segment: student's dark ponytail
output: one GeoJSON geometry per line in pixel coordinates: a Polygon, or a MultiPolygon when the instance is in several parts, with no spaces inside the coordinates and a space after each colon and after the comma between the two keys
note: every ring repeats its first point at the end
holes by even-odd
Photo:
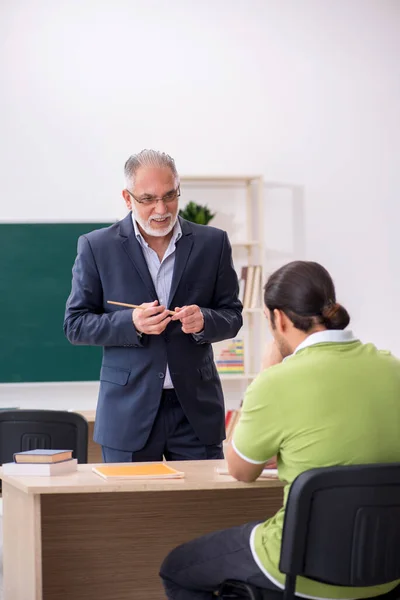
{"type": "Polygon", "coordinates": [[[348,325],[350,321],[350,317],[347,311],[343,306],[338,303],[328,303],[324,308],[322,312],[322,317],[323,323],[327,329],[341,330],[345,329],[348,325]]]}
{"type": "Polygon", "coordinates": [[[264,301],[271,314],[272,326],[274,322],[273,310],[277,309],[282,310],[291,320],[296,328],[307,332],[317,324],[322,324],[328,329],[344,329],[350,323],[350,317],[346,309],[336,301],[335,288],[331,277],[326,269],[316,262],[306,261],[293,261],[274,272],[269,278],[264,289],[264,301]]]}

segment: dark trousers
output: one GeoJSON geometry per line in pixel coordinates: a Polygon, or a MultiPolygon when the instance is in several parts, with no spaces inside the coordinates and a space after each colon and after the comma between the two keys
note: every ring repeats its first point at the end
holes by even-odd
{"type": "Polygon", "coordinates": [[[210,446],[206,446],[199,440],[185,415],[174,390],[163,390],[159,409],[149,437],[144,447],[140,450],[135,452],[121,450],[102,446],[103,462],[131,462],[160,461],[164,458],[169,461],[178,460],[190,460],[223,459],[222,443],[210,446]]]}
{"type": "Polygon", "coordinates": [[[168,555],[161,566],[160,573],[168,600],[214,600],[214,593],[226,579],[233,579],[252,584],[258,587],[274,591],[281,591],[261,571],[253,558],[250,547],[250,535],[252,530],[257,523],[249,523],[244,525],[211,533],[177,547],[168,555]]]}

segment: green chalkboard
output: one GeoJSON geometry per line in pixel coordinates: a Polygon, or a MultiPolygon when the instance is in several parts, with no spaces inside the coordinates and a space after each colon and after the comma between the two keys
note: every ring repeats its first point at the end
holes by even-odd
{"type": "Polygon", "coordinates": [[[0,231],[0,382],[85,381],[98,380],[101,360],[101,348],[73,346],[66,340],[63,330],[63,320],[66,300],[70,292],[72,268],[76,254],[77,240],[80,235],[108,225],[103,223],[9,224],[1,223],[0,231]]]}

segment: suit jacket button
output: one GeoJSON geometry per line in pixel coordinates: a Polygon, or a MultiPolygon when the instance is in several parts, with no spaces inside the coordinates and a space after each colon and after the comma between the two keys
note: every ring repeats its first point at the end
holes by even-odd
{"type": "Polygon", "coordinates": [[[164,376],[164,373],[159,373],[159,378],[164,378],[165,374],[164,376]]]}

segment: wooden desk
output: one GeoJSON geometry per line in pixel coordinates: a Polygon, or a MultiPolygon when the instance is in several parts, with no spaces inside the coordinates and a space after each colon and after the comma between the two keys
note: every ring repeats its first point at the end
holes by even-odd
{"type": "Polygon", "coordinates": [[[223,465],[224,461],[190,461],[173,463],[187,474],[183,480],[109,482],[93,473],[90,465],[80,465],[76,473],[52,478],[36,477],[3,477],[3,526],[4,536],[3,563],[5,600],[99,600],[162,600],[164,596],[158,573],[162,561],[168,552],[177,545],[208,532],[272,516],[282,504],[283,488],[279,481],[260,480],[251,484],[238,483],[229,477],[216,474],[214,467],[223,465]]]}
{"type": "Polygon", "coordinates": [[[101,447],[100,445],[93,441],[94,426],[96,411],[94,410],[85,410],[81,411],[77,410],[73,411],[85,417],[88,422],[88,463],[99,463],[103,462],[101,447]]]}

